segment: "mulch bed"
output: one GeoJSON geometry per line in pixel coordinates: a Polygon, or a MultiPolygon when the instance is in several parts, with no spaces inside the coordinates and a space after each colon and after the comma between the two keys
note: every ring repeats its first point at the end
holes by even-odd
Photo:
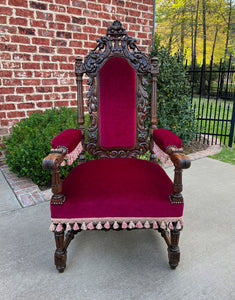
{"type": "Polygon", "coordinates": [[[204,144],[200,141],[193,140],[193,141],[189,143],[191,144],[183,144],[182,147],[184,151],[185,154],[187,154],[200,151],[205,150],[210,146],[206,143],[207,144],[204,144]]]}

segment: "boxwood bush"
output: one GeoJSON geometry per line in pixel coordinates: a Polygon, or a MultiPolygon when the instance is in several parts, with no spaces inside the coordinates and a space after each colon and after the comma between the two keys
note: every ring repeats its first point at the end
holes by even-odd
{"type": "MultiPolygon", "coordinates": [[[[30,177],[37,185],[46,185],[50,184],[51,178],[50,172],[42,169],[42,160],[50,151],[51,145],[50,143],[53,138],[62,131],[68,128],[77,128],[77,112],[70,108],[63,107],[58,109],[54,108],[45,111],[43,114],[39,113],[33,113],[26,119],[21,121],[14,126],[12,133],[9,138],[4,140],[7,152],[6,153],[6,161],[10,169],[21,177],[22,176],[30,177]]],[[[66,166],[60,169],[62,177],[66,176],[70,170],[72,166],[66,166]]],[[[76,163],[74,161],[73,167],[76,163]]]]}
{"type": "Polygon", "coordinates": [[[154,49],[150,52],[150,57],[158,56],[159,64],[158,84],[157,93],[157,102],[158,128],[165,128],[170,130],[176,134],[182,139],[184,143],[190,142],[194,138],[196,131],[196,125],[194,117],[194,112],[191,103],[191,88],[185,68],[184,63],[183,65],[184,56],[179,54],[179,53],[172,55],[167,47],[160,44],[160,39],[157,35],[155,38],[154,49]]]}

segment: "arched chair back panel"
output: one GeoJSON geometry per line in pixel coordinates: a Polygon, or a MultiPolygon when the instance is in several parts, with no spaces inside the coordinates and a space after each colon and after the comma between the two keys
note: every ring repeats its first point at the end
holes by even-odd
{"type": "Polygon", "coordinates": [[[119,57],[110,57],[100,69],[98,74],[99,86],[100,132],[100,143],[101,147],[106,148],[122,147],[129,148],[134,147],[136,140],[136,87],[135,70],[126,59],[119,57]]]}

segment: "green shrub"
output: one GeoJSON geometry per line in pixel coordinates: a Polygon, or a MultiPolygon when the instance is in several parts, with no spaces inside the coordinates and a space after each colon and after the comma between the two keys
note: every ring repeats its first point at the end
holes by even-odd
{"type": "Polygon", "coordinates": [[[157,102],[158,128],[165,128],[170,130],[176,134],[185,142],[191,141],[195,135],[196,131],[194,116],[194,112],[192,108],[190,95],[191,89],[183,62],[184,56],[179,54],[179,53],[172,55],[167,47],[160,45],[160,40],[157,36],[155,39],[154,48],[150,53],[150,57],[158,56],[159,64],[158,84],[157,95],[157,102]]]}
{"type": "MultiPolygon", "coordinates": [[[[51,140],[62,131],[68,128],[77,128],[77,112],[70,108],[63,107],[59,109],[54,108],[47,110],[42,114],[38,113],[31,114],[27,119],[21,121],[14,126],[12,133],[9,138],[4,140],[6,147],[6,161],[11,170],[20,176],[26,176],[31,178],[37,185],[46,185],[50,184],[51,178],[50,172],[42,169],[42,159],[50,152],[51,144],[51,140]]],[[[61,170],[62,179],[68,174],[72,166],[64,166],[61,170]]],[[[77,164],[74,162],[73,166],[77,164]]]]}

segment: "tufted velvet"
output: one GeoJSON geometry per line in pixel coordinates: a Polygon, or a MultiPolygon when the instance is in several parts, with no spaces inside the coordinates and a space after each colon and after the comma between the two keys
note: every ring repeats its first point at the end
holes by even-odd
{"type": "Polygon", "coordinates": [[[81,140],[82,135],[80,130],[76,129],[67,129],[63,131],[58,135],[54,138],[53,138],[51,142],[52,148],[57,148],[58,146],[62,146],[62,145],[68,148],[68,153],[72,152],[77,145],[78,145],[81,140]]]}
{"type": "Polygon", "coordinates": [[[181,148],[182,144],[182,140],[176,135],[169,130],[165,129],[157,129],[153,131],[153,138],[155,142],[159,147],[159,148],[165,152],[167,147],[173,145],[177,147],[177,148],[181,148]]]}
{"type": "Polygon", "coordinates": [[[135,89],[135,71],[124,58],[114,57],[109,59],[99,71],[99,91],[100,113],[100,138],[101,146],[105,148],[120,147],[133,147],[135,143],[135,108],[136,104],[135,89]]]}
{"type": "Polygon", "coordinates": [[[55,219],[60,218],[103,218],[134,217],[139,218],[144,217],[148,218],[181,217],[183,214],[183,204],[170,204],[169,196],[172,192],[172,182],[162,168],[158,165],[151,162],[137,159],[125,158],[115,158],[113,159],[101,159],[89,161],[74,168],[69,174],[63,182],[63,193],[66,197],[66,201],[61,205],[51,205],[51,217],[55,219]]]}

